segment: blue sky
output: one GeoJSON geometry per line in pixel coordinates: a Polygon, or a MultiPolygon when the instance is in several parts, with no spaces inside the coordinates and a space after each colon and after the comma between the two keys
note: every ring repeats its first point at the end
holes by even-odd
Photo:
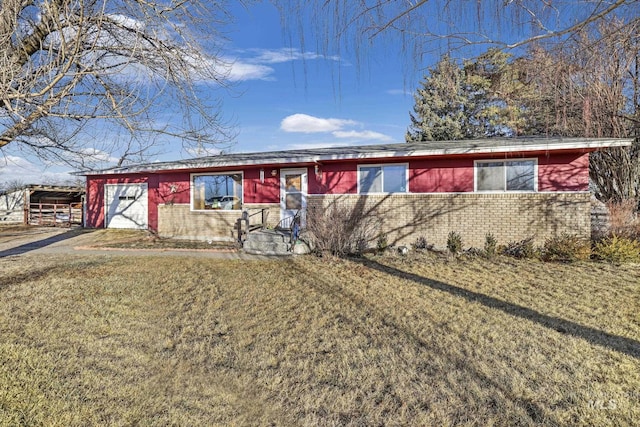
{"type": "MultiPolygon", "coordinates": [[[[365,58],[314,50],[315,41],[307,39],[304,53],[297,39],[287,43],[287,34],[282,28],[278,11],[268,3],[233,10],[236,21],[225,30],[228,38],[221,53],[232,65],[229,77],[232,83],[230,89],[214,92],[223,99],[222,110],[223,118],[233,125],[236,136],[227,151],[240,152],[280,150],[324,146],[337,146],[402,142],[409,122],[409,111],[413,104],[412,91],[422,74],[408,75],[399,54],[388,46],[378,48],[370,47],[365,58]]],[[[24,183],[62,183],[70,179],[70,167],[44,163],[36,158],[31,158],[10,148],[5,151],[5,162],[0,162],[0,181],[20,180],[24,183]]],[[[150,160],[174,160],[195,156],[199,153],[184,151],[178,140],[163,148],[163,152],[150,160]]]]}
{"type": "Polygon", "coordinates": [[[258,151],[333,145],[347,145],[373,143],[402,142],[409,120],[409,111],[413,104],[413,98],[405,92],[413,92],[405,83],[405,74],[399,56],[384,49],[371,49],[364,63],[357,64],[357,58],[330,52],[312,51],[313,41],[306,40],[307,51],[303,53],[295,40],[292,47],[285,42],[277,11],[267,3],[237,12],[238,21],[235,31],[229,34],[232,53],[237,59],[238,74],[235,91],[242,93],[237,98],[227,97],[224,110],[237,123],[239,132],[234,151],[258,151]],[[247,75],[241,75],[240,70],[246,71],[247,75]]]}
{"type": "MultiPolygon", "coordinates": [[[[222,44],[221,54],[231,65],[229,77],[232,84],[229,90],[214,90],[214,96],[222,98],[222,118],[232,124],[237,134],[227,151],[243,152],[402,142],[409,123],[409,112],[413,105],[413,92],[428,68],[461,39],[449,38],[428,46],[419,46],[420,57],[410,56],[397,35],[374,38],[372,43],[358,45],[362,49],[356,57],[347,47],[354,43],[335,43],[343,47],[337,52],[317,48],[324,42],[313,39],[311,32],[305,32],[303,52],[297,33],[283,30],[279,13],[269,2],[250,3],[247,8],[235,4],[230,12],[236,21],[225,29],[228,40],[222,44]]],[[[516,8],[517,3],[498,1],[483,3],[483,15],[479,18],[475,2],[453,2],[454,8],[446,10],[441,6],[450,3],[446,0],[434,1],[413,21],[419,32],[428,27],[435,31],[457,31],[468,36],[481,23],[490,34],[510,43],[531,34],[531,26],[540,23],[516,8]],[[496,15],[496,9],[513,13],[511,17],[496,15]],[[458,27],[448,26],[455,21],[458,27]]],[[[25,183],[60,183],[70,178],[68,166],[45,164],[37,159],[27,157],[10,146],[4,152],[4,163],[0,158],[0,182],[18,179],[25,183]]],[[[572,24],[582,15],[589,14],[592,2],[554,2],[541,28],[551,31],[566,24],[572,24]]],[[[174,160],[206,154],[183,151],[181,141],[171,141],[149,160],[174,160]]],[[[478,54],[487,45],[473,45],[454,52],[455,56],[478,54]]],[[[86,138],[103,133],[105,127],[99,124],[87,127],[86,138]]],[[[621,13],[637,12],[633,5],[626,9],[620,9],[621,13]]],[[[388,8],[397,8],[400,3],[388,2],[388,8]]],[[[98,150],[102,141],[96,140],[95,146],[98,150]]],[[[594,7],[606,7],[605,1],[594,7]]],[[[104,168],[110,165],[106,156],[104,168]]],[[[166,115],[176,114],[167,110],[166,115]]]]}

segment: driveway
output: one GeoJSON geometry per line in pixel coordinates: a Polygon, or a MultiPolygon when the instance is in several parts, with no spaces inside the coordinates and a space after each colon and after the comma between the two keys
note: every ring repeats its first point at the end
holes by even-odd
{"type": "Polygon", "coordinates": [[[206,257],[220,259],[273,259],[273,257],[246,254],[240,251],[202,250],[167,249],[158,250],[152,249],[132,249],[100,248],[96,241],[96,230],[77,228],[31,227],[4,230],[0,229],[0,258],[16,256],[39,254],[87,254],[91,255],[132,256],[187,256],[206,257]]]}

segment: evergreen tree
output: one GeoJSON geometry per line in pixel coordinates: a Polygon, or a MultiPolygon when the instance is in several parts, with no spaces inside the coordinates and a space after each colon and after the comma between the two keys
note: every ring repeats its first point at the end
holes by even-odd
{"type": "Polygon", "coordinates": [[[516,133],[520,118],[519,108],[510,101],[511,93],[516,91],[517,79],[509,62],[509,55],[497,50],[491,50],[472,61],[467,61],[461,66],[446,54],[422,81],[414,96],[415,104],[410,115],[411,124],[405,137],[407,142],[455,140],[508,135],[516,133]]]}
{"type": "Polygon", "coordinates": [[[424,78],[414,96],[415,104],[413,108],[413,113],[410,113],[411,125],[406,135],[407,142],[416,142],[440,140],[452,140],[463,139],[469,133],[464,122],[464,113],[466,104],[469,100],[464,91],[464,76],[463,71],[453,59],[446,55],[434,67],[429,70],[430,75],[424,78]]]}

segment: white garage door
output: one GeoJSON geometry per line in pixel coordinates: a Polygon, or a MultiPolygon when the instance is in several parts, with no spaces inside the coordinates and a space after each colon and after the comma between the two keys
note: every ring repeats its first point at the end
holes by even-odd
{"type": "Polygon", "coordinates": [[[147,184],[120,184],[110,185],[105,185],[105,213],[106,211],[105,226],[108,228],[148,229],[148,207],[147,184]]]}

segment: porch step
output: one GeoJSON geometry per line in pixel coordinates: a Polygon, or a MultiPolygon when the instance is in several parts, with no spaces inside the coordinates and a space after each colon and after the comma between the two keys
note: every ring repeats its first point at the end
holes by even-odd
{"type": "Polygon", "coordinates": [[[291,246],[289,242],[290,238],[289,233],[273,230],[261,230],[248,233],[246,240],[243,243],[243,251],[250,254],[271,255],[291,255],[290,248],[291,246]]]}

